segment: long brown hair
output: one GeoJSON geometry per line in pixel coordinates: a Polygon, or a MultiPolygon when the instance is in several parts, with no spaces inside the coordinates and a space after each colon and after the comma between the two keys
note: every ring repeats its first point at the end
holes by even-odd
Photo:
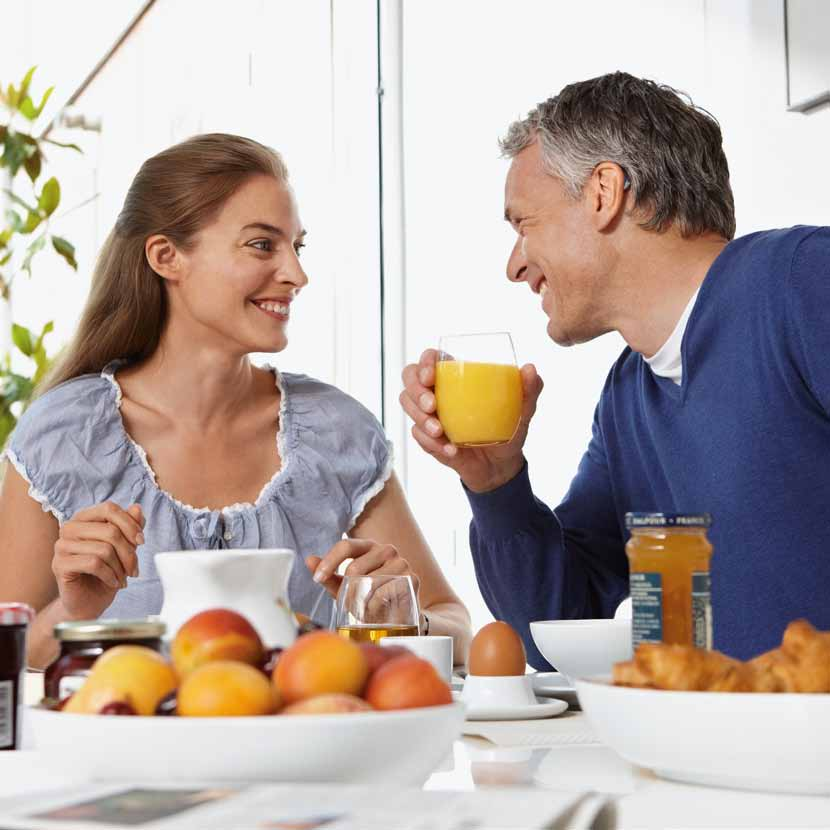
{"type": "Polygon", "coordinates": [[[129,189],[117,220],[98,256],[92,278],[90,293],[74,338],[38,389],[39,395],[65,381],[89,373],[100,373],[107,364],[121,357],[134,364],[148,358],[157,347],[167,319],[168,309],[164,280],[152,270],[145,256],[145,242],[150,235],[163,234],[184,250],[191,249],[196,234],[215,217],[228,198],[252,175],[265,174],[285,183],[288,171],[279,153],[252,140],[231,134],[214,133],[195,136],[163,151],[144,162],[129,189]]]}

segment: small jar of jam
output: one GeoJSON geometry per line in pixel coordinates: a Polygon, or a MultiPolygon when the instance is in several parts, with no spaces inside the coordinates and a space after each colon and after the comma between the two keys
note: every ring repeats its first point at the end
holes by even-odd
{"type": "Polygon", "coordinates": [[[83,682],[96,659],[107,650],[115,646],[128,644],[144,646],[162,652],[162,637],[165,631],[165,623],[154,620],[113,620],[80,621],[60,623],[54,627],[54,636],[60,646],[60,655],[45,671],[44,685],[45,697],[58,701],[62,700],[75,692],[83,682]]]}
{"type": "Polygon", "coordinates": [[[689,645],[707,649],[712,648],[712,617],[710,595],[710,560],[713,549],[707,537],[707,530],[711,524],[711,517],[706,514],[627,513],[626,526],[631,533],[626,548],[629,564],[632,605],[632,644],[635,649],[641,643],[660,643],[689,645]]]}
{"type": "Polygon", "coordinates": [[[23,683],[26,664],[26,643],[28,627],[34,616],[34,610],[28,605],[21,603],[0,603],[0,750],[13,750],[19,748],[21,740],[23,696],[23,683]]]}

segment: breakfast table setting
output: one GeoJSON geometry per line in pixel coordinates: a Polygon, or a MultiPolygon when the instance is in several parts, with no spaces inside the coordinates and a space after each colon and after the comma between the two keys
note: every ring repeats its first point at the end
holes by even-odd
{"type": "MultiPolygon", "coordinates": [[[[830,636],[801,620],[788,625],[779,648],[744,663],[698,645],[644,639],[654,621],[653,603],[634,591],[612,619],[535,621],[529,625],[533,642],[555,671],[530,671],[522,638],[507,622],[493,621],[475,633],[465,666],[454,665],[452,639],[418,632],[416,598],[407,577],[362,576],[343,594],[329,629],[292,613],[286,591],[295,553],[284,549],[161,553],[165,600],[159,615],[141,620],[100,620],[56,625],[60,656],[43,672],[25,669],[25,634],[32,610],[14,602],[0,606],[2,661],[0,735],[12,751],[0,752],[0,830],[105,830],[117,828],[270,828],[274,830],[462,830],[762,827],[830,827],[830,636]],[[238,590],[242,573],[245,583],[268,587],[258,592],[238,590]]],[[[705,612],[687,630],[708,637],[705,612]]]]}

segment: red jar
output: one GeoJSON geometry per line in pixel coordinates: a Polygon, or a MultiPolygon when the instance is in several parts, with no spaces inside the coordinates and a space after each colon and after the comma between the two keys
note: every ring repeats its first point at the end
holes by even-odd
{"type": "Polygon", "coordinates": [[[97,620],[60,623],[54,627],[54,635],[60,645],[60,656],[46,669],[44,687],[45,697],[57,701],[62,700],[76,691],[88,674],[95,660],[108,649],[118,645],[140,645],[161,652],[162,648],[161,638],[165,631],[165,623],[154,620],[97,620]]]}
{"type": "Polygon", "coordinates": [[[34,611],[30,606],[20,603],[0,603],[0,750],[13,750],[19,748],[21,739],[24,671],[26,667],[26,642],[28,626],[34,618],[34,611]]]}

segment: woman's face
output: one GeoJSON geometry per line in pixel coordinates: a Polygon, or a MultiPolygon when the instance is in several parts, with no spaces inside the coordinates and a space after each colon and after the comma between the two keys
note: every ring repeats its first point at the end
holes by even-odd
{"type": "Polygon", "coordinates": [[[184,313],[195,326],[194,334],[218,334],[222,341],[237,346],[241,353],[282,351],[287,344],[286,330],[292,302],[308,281],[298,259],[305,234],[299,218],[295,198],[289,186],[267,175],[256,175],[239,188],[227,201],[214,221],[200,231],[191,250],[182,253],[182,273],[171,295],[171,316],[184,313]]]}

